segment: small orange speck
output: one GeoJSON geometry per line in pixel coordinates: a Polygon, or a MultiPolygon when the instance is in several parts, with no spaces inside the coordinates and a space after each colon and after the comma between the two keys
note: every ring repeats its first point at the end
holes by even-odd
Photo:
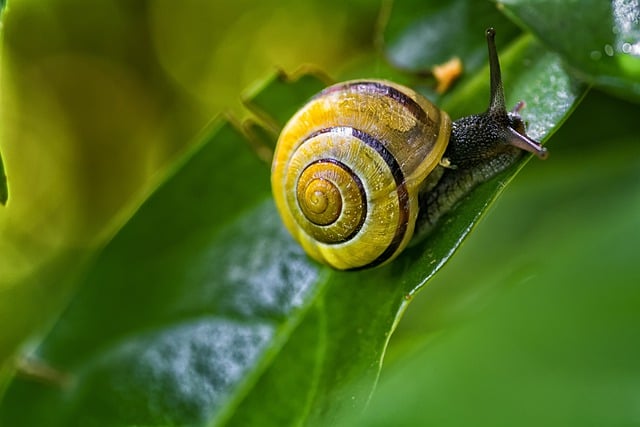
{"type": "Polygon", "coordinates": [[[436,91],[441,94],[447,91],[449,88],[461,74],[463,70],[462,61],[457,57],[455,57],[442,64],[434,66],[432,70],[433,75],[437,81],[436,91]]]}

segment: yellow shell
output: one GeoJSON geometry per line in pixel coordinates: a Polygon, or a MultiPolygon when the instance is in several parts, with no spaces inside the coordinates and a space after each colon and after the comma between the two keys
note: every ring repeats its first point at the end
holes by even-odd
{"type": "Polygon", "coordinates": [[[330,87],[314,97],[294,115],[284,128],[278,141],[272,167],[272,186],[276,205],[287,228],[310,256],[337,269],[354,269],[379,265],[394,258],[412,238],[418,210],[418,193],[426,178],[439,162],[446,148],[451,130],[451,121],[448,115],[409,88],[383,80],[346,81],[330,87]]]}

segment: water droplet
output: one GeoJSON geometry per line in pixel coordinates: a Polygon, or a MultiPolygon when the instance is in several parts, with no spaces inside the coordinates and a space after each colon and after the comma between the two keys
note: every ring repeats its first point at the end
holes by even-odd
{"type": "Polygon", "coordinates": [[[604,50],[606,55],[612,57],[614,53],[614,49],[613,48],[610,44],[606,44],[604,47],[604,50]]]}
{"type": "Polygon", "coordinates": [[[631,52],[631,44],[629,43],[623,43],[622,48],[623,53],[625,53],[627,54],[631,52]]]}
{"type": "Polygon", "coordinates": [[[600,60],[602,56],[601,52],[595,50],[590,53],[590,58],[595,61],[600,60]]]}

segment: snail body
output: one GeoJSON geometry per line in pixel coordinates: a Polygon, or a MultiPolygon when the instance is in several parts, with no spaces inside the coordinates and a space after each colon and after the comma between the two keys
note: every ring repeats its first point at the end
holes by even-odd
{"type": "Polygon", "coordinates": [[[472,187],[503,170],[515,161],[524,149],[546,157],[545,149],[525,135],[523,123],[518,114],[521,104],[511,113],[506,112],[493,29],[488,29],[487,36],[491,68],[491,103],[487,112],[462,118],[453,123],[448,114],[411,89],[385,80],[349,81],[330,86],[315,96],[292,117],[282,130],[275,152],[272,168],[272,187],[276,205],[288,230],[312,258],[338,269],[356,269],[376,266],[395,258],[409,243],[418,229],[426,229],[472,187]]]}

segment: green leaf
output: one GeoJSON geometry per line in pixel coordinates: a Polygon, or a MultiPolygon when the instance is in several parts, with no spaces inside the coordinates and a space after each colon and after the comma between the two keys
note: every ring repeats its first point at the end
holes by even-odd
{"type": "MultiPolygon", "coordinates": [[[[528,123],[527,133],[535,139],[546,140],[558,129],[586,92],[586,86],[570,76],[563,65],[561,57],[547,49],[530,34],[519,37],[513,42],[511,48],[502,52],[500,58],[507,105],[513,106],[520,101],[525,101],[525,107],[521,114],[528,123]]],[[[488,67],[480,71],[467,84],[450,94],[443,102],[443,108],[455,118],[468,114],[466,110],[479,111],[486,109],[488,88],[488,67]]]]}
{"type": "Polygon", "coordinates": [[[639,106],[591,91],[578,110],[552,138],[553,156],[546,162],[532,162],[516,178],[499,203],[474,234],[409,309],[391,343],[380,384],[365,414],[351,412],[340,425],[351,426],[385,426],[446,425],[450,426],[633,425],[638,421],[637,400],[640,377],[640,345],[636,337],[640,320],[640,271],[637,266],[637,242],[640,237],[640,154],[635,119],[640,113],[639,106]],[[615,126],[598,125],[613,122],[615,126]]]}
{"type": "MultiPolygon", "coordinates": [[[[80,294],[40,349],[41,356],[58,369],[73,373],[75,385],[70,391],[27,384],[22,386],[39,390],[40,399],[33,399],[32,404],[41,409],[28,414],[36,425],[70,425],[72,418],[80,424],[89,417],[120,422],[145,414],[145,422],[154,423],[167,419],[183,422],[203,421],[225,401],[230,388],[237,387],[249,367],[254,368],[265,346],[274,340],[277,326],[285,327],[295,309],[302,305],[317,273],[306,261],[298,248],[292,245],[281,246],[286,237],[270,204],[265,204],[269,192],[268,168],[250,152],[239,134],[227,125],[210,132],[212,141],[194,154],[173,178],[149,199],[98,258],[81,283],[80,294]],[[59,400],[56,411],[44,410],[51,399],[59,400]],[[296,256],[302,259],[299,263],[282,264],[277,257],[289,260],[296,256]]],[[[12,407],[12,393],[8,394],[3,413],[12,407]]]]}
{"type": "Polygon", "coordinates": [[[533,32],[550,48],[561,54],[580,77],[613,93],[635,101],[640,100],[640,8],[636,2],[623,0],[606,1],[594,0],[582,0],[578,2],[566,2],[550,0],[539,1],[525,0],[504,0],[499,3],[508,15],[533,32]]]}
{"type": "MultiPolygon", "coordinates": [[[[80,292],[34,356],[71,377],[71,385],[38,383],[18,378],[11,385],[0,409],[0,421],[14,426],[27,425],[148,424],[271,425],[290,423],[326,425],[334,422],[343,409],[363,408],[375,383],[388,339],[412,294],[442,266],[517,168],[483,185],[467,198],[428,240],[411,249],[392,264],[377,269],[352,273],[338,272],[311,262],[285,231],[272,204],[269,189],[269,168],[249,149],[242,136],[226,123],[209,129],[202,142],[140,208],[89,267],[78,284],[80,292]]],[[[560,78],[566,103],[554,104],[556,121],[571,110],[581,92],[544,56],[548,62],[535,73],[509,76],[508,87],[560,78]]],[[[304,78],[291,86],[276,79],[262,90],[269,99],[287,98],[287,104],[300,103],[318,88],[317,80],[304,78]]],[[[531,38],[524,38],[505,54],[505,76],[522,65],[537,46],[531,38]]],[[[472,82],[461,88],[471,99],[487,99],[487,88],[472,82]]],[[[545,122],[540,129],[541,136],[553,130],[554,123],[545,122]]],[[[259,95],[255,107],[272,105],[259,95]]]]}
{"type": "Polygon", "coordinates": [[[63,269],[57,262],[65,252],[89,256],[109,240],[172,162],[182,154],[208,122],[222,111],[242,111],[239,92],[279,68],[292,69],[307,61],[333,70],[353,55],[371,51],[371,34],[378,8],[376,2],[362,1],[343,6],[342,2],[258,1],[218,2],[150,0],[131,2],[65,0],[61,1],[7,1],[2,23],[2,107],[0,111],[0,146],[10,190],[9,204],[0,213],[0,318],[13,326],[0,331],[0,363],[4,363],[26,342],[50,326],[73,295],[66,282],[79,262],[75,259],[63,269]],[[47,275],[54,263],[61,277],[47,275]],[[304,22],[306,31],[299,32],[298,22],[304,22]],[[330,35],[325,30],[331,21],[330,35]]]}
{"type": "Polygon", "coordinates": [[[518,33],[517,27],[496,10],[496,6],[488,2],[463,0],[426,2],[418,0],[404,0],[394,2],[385,26],[383,34],[386,54],[391,62],[398,67],[415,72],[425,71],[435,65],[443,63],[457,55],[463,62],[465,71],[472,74],[486,63],[486,42],[481,36],[486,28],[493,27],[499,31],[500,37],[497,43],[499,47],[518,33]]]}
{"type": "MultiPolygon", "coordinates": [[[[81,264],[78,295],[32,356],[59,372],[40,383],[18,376],[10,385],[0,408],[0,422],[10,425],[36,425],[139,424],[282,425],[288,423],[325,425],[334,423],[343,409],[363,408],[376,381],[387,342],[410,298],[446,261],[522,163],[485,184],[464,200],[435,233],[385,268],[353,273],[339,273],[311,262],[283,229],[272,203],[269,188],[269,169],[230,124],[221,121],[207,131],[198,147],[181,162],[101,252],[96,253],[89,264],[81,264]]],[[[510,98],[530,95],[528,115],[539,138],[546,138],[572,109],[583,91],[565,74],[556,59],[530,37],[524,37],[502,52],[505,82],[510,98]],[[558,103],[543,98],[563,94],[558,103]]],[[[321,86],[317,79],[305,77],[292,84],[276,80],[266,85],[253,99],[254,110],[276,128],[309,96],[321,86]]],[[[458,87],[446,100],[451,114],[476,112],[485,108],[488,77],[485,70],[458,87]]],[[[481,30],[474,36],[484,43],[481,30]]],[[[56,280],[43,275],[37,281],[56,280]]]]}
{"type": "MultiPolygon", "coordinates": [[[[543,141],[553,134],[568,115],[576,106],[585,92],[585,88],[568,76],[561,66],[561,60],[557,55],[546,50],[530,36],[524,36],[515,42],[512,47],[501,55],[504,82],[508,104],[514,105],[518,100],[526,100],[527,107],[523,112],[523,118],[530,123],[528,131],[531,136],[543,141]]],[[[440,266],[446,261],[496,198],[516,172],[526,162],[526,158],[520,164],[478,187],[443,222],[435,234],[408,252],[407,274],[414,275],[416,282],[423,283],[435,273],[434,265],[440,266]]],[[[488,96],[488,69],[486,68],[466,84],[458,88],[443,103],[443,108],[455,118],[463,115],[465,110],[480,111],[486,108],[488,96]]]]}

